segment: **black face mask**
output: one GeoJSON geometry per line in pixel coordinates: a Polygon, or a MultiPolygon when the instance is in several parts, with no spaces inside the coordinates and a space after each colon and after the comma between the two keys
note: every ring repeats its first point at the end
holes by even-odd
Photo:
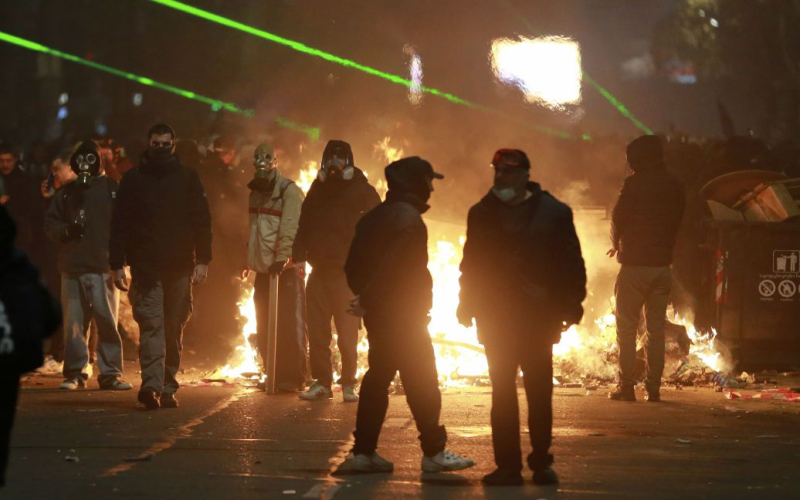
{"type": "Polygon", "coordinates": [[[157,163],[162,164],[169,162],[173,156],[172,149],[171,147],[156,147],[152,146],[148,149],[150,157],[157,163]]]}

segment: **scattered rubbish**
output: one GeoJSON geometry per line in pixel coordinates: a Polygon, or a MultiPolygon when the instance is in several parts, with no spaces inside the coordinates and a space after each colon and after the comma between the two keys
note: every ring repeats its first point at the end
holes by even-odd
{"type": "Polygon", "coordinates": [[[124,462],[142,462],[149,461],[152,459],[153,455],[151,454],[148,454],[137,457],[128,458],[124,459],[124,462]]]}
{"type": "Polygon", "coordinates": [[[677,441],[678,443],[683,444],[691,444],[692,441],[690,439],[678,438],[677,441]]]}
{"type": "Polygon", "coordinates": [[[793,402],[800,402],[800,393],[792,391],[791,389],[782,388],[780,389],[767,389],[755,394],[743,394],[739,391],[732,391],[728,390],[724,391],[726,399],[732,400],[737,399],[762,399],[781,400],[793,402]]]}
{"type": "Polygon", "coordinates": [[[296,494],[296,490],[283,490],[283,494],[286,495],[292,495],[296,494]]]}
{"type": "Polygon", "coordinates": [[[565,388],[582,388],[584,384],[580,383],[564,383],[560,385],[560,387],[565,388]]]}
{"type": "Polygon", "coordinates": [[[597,437],[603,437],[607,435],[605,433],[597,432],[592,432],[588,434],[588,436],[597,437]]]}
{"type": "Polygon", "coordinates": [[[66,456],[65,459],[65,461],[76,463],[80,461],[78,457],[74,456],[66,456]]]}

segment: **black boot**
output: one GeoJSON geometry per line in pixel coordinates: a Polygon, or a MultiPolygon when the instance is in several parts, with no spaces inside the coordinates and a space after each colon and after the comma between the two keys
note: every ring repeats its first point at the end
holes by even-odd
{"type": "Polygon", "coordinates": [[[151,410],[160,408],[161,404],[158,394],[155,390],[148,388],[142,388],[138,394],[138,401],[143,404],[146,408],[151,410]]]}
{"type": "Polygon", "coordinates": [[[486,485],[491,486],[502,486],[523,485],[523,479],[520,471],[498,468],[493,472],[484,476],[481,481],[486,485]]]}
{"type": "Polygon", "coordinates": [[[552,468],[548,467],[549,468],[534,470],[533,475],[533,483],[539,485],[549,485],[558,484],[559,480],[557,474],[552,468]]]}
{"type": "Polygon", "coordinates": [[[179,408],[179,403],[174,393],[161,393],[161,408],[179,408]]]}
{"type": "Polygon", "coordinates": [[[634,390],[632,386],[623,386],[619,385],[615,390],[615,391],[608,394],[608,398],[612,400],[625,401],[629,401],[631,402],[636,401],[634,390]]]}

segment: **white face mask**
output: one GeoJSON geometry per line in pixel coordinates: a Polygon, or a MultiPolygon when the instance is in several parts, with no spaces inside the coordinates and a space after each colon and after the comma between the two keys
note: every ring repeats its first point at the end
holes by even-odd
{"type": "Polygon", "coordinates": [[[517,195],[517,190],[514,188],[503,188],[505,189],[492,188],[492,192],[503,202],[508,202],[514,199],[517,195]]]}

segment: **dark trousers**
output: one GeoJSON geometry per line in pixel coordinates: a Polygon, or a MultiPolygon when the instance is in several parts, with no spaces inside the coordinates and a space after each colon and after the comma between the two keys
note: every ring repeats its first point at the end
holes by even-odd
{"type": "Polygon", "coordinates": [[[158,279],[138,279],[134,270],[134,278],[129,296],[132,304],[134,317],[140,327],[140,362],[142,378],[142,389],[148,388],[160,393],[174,393],[180,388],[176,376],[179,371],[183,344],[183,330],[192,313],[192,288],[190,275],[171,276],[158,279]]]}
{"type": "Polygon", "coordinates": [[[341,375],[338,383],[346,386],[356,384],[358,331],[360,324],[360,319],[347,313],[350,302],[354,297],[347,283],[345,274],[341,272],[331,273],[315,269],[309,277],[307,288],[308,328],[312,375],[320,384],[330,387],[333,381],[333,374],[331,344],[332,339],[331,320],[333,319],[336,328],[338,349],[341,357],[341,375]]]}
{"type": "Polygon", "coordinates": [[[14,421],[18,396],[19,386],[19,374],[14,370],[7,368],[0,368],[0,488],[5,484],[5,473],[7,468],[9,455],[11,433],[14,421]]]}
{"type": "MultiPolygon", "coordinates": [[[[286,269],[279,278],[276,371],[276,383],[296,385],[299,389],[305,382],[307,374],[307,357],[306,353],[307,339],[305,320],[305,300],[304,281],[297,276],[295,269],[286,269]]],[[[256,274],[254,298],[257,323],[257,337],[259,350],[263,360],[267,355],[267,346],[269,310],[269,274],[265,273],[256,274]]]]}
{"type": "Polygon", "coordinates": [[[552,462],[552,456],[549,451],[552,441],[552,344],[546,341],[529,342],[497,340],[497,336],[489,334],[484,337],[495,339],[484,344],[492,387],[492,402],[491,415],[492,437],[496,464],[499,468],[516,471],[522,471],[522,456],[520,438],[520,424],[517,388],[517,379],[518,371],[521,366],[528,408],[528,424],[532,450],[528,457],[528,465],[533,470],[549,467],[552,462]]]}
{"type": "Polygon", "coordinates": [[[447,438],[446,430],[439,422],[441,407],[441,396],[438,386],[438,378],[433,348],[424,320],[413,322],[396,317],[390,321],[382,320],[374,321],[368,315],[365,319],[369,342],[369,368],[362,380],[356,423],[354,454],[371,454],[376,451],[379,436],[388,408],[388,388],[399,370],[407,400],[417,427],[424,455],[433,456],[445,449],[447,438]]]}
{"type": "Polygon", "coordinates": [[[620,386],[631,387],[635,384],[636,352],[636,339],[640,316],[643,310],[647,332],[644,341],[646,360],[646,385],[649,391],[657,391],[660,387],[665,361],[665,335],[664,331],[667,307],[669,300],[672,281],[670,267],[630,266],[622,265],[615,284],[615,309],[617,332],[617,341],[620,349],[619,360],[620,368],[619,372],[620,386]]]}

